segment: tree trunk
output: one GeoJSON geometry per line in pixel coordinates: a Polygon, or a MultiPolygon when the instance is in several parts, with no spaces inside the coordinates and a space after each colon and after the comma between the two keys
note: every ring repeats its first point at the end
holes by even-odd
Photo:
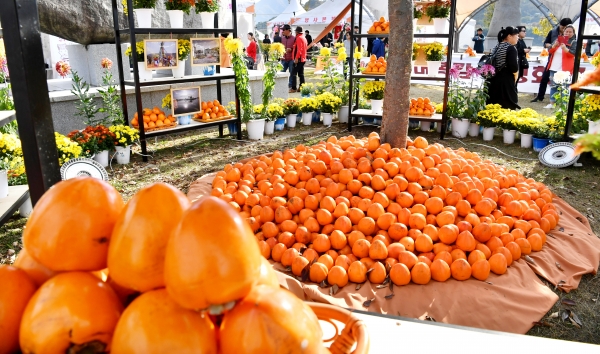
{"type": "Polygon", "coordinates": [[[520,11],[521,0],[498,0],[495,4],[492,18],[490,23],[486,41],[486,49],[491,50],[497,43],[497,36],[502,27],[513,26],[513,27],[521,25],[521,9],[520,11]]]}
{"type": "Polygon", "coordinates": [[[413,2],[409,0],[389,0],[388,5],[390,21],[389,50],[382,122],[381,131],[381,140],[396,148],[402,148],[406,147],[409,120],[408,118],[410,107],[410,89],[413,29],[412,23],[413,17],[413,2]]]}

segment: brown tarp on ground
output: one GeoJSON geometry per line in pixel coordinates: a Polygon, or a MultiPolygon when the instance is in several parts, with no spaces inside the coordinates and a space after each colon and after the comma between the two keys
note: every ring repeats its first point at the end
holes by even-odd
{"type": "MultiPolygon", "coordinates": [[[[473,279],[461,282],[451,279],[443,283],[432,281],[425,286],[413,284],[401,287],[393,286],[394,296],[390,299],[385,299],[391,292],[389,287],[379,289],[367,282],[357,291],[353,283],[339,290],[334,296],[329,296],[330,288],[321,288],[313,283],[308,284],[302,283],[290,276],[278,271],[280,284],[294,293],[301,299],[338,305],[344,307],[401,316],[424,319],[428,316],[439,322],[517,333],[525,333],[533,326],[533,322],[541,319],[559,298],[535,275],[537,274],[555,285],[562,281],[561,288],[566,291],[576,289],[583,274],[596,273],[600,259],[600,240],[592,231],[586,218],[560,198],[555,198],[554,202],[561,216],[559,224],[556,229],[551,231],[546,243],[541,251],[532,253],[531,257],[536,264],[531,264],[522,259],[514,263],[503,276],[491,274],[486,283],[473,279]],[[363,306],[363,302],[375,298],[367,309],[363,306]]],[[[204,195],[210,195],[212,181],[215,174],[209,174],[192,183],[189,189],[188,198],[193,201],[204,195]]],[[[275,269],[284,269],[280,264],[274,264],[275,269]]]]}

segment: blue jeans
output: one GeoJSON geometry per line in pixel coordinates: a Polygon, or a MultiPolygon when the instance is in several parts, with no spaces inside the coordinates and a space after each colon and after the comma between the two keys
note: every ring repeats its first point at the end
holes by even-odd
{"type": "Polygon", "coordinates": [[[282,72],[286,72],[289,68],[290,77],[289,75],[288,85],[288,88],[292,88],[292,76],[294,65],[294,61],[292,60],[287,61],[283,60],[282,59],[281,63],[283,67],[282,72]]]}
{"type": "Polygon", "coordinates": [[[558,91],[556,83],[554,81],[554,73],[555,75],[556,71],[549,70],[549,74],[550,94],[550,103],[555,103],[556,100],[554,96],[557,92],[558,91]]]}

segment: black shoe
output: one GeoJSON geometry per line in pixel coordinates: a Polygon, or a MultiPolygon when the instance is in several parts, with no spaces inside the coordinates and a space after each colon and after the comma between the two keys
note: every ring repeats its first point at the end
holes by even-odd
{"type": "Polygon", "coordinates": [[[544,99],[540,99],[536,97],[537,98],[535,98],[529,102],[535,103],[533,102],[542,102],[543,100],[544,99]]]}

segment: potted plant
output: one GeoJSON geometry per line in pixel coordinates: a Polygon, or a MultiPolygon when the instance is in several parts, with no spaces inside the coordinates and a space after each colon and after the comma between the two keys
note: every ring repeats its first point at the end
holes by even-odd
{"type": "Polygon", "coordinates": [[[443,59],[444,51],[444,46],[439,42],[435,42],[420,46],[424,49],[424,50],[427,63],[428,73],[429,76],[435,76],[438,74],[441,63],[443,59]]]}
{"type": "Polygon", "coordinates": [[[422,19],[424,14],[424,10],[422,5],[414,5],[413,8],[413,28],[417,28],[416,27],[420,19],[421,20],[422,19]]]}
{"type": "Polygon", "coordinates": [[[337,112],[340,108],[342,104],[342,100],[340,98],[329,92],[325,92],[317,96],[319,103],[320,108],[323,113],[323,125],[327,126],[331,126],[333,113],[337,112]]]}
{"type": "Polygon", "coordinates": [[[82,150],[81,146],[67,137],[55,131],[55,140],[58,152],[59,162],[59,166],[61,166],[65,163],[74,158],[78,157],[82,154],[82,150]]]}
{"type": "Polygon", "coordinates": [[[448,33],[446,26],[448,22],[447,19],[450,13],[451,5],[449,1],[435,0],[434,2],[426,5],[425,10],[425,14],[429,17],[429,21],[433,20],[433,22],[435,33],[448,33]]]}
{"type": "Polygon", "coordinates": [[[97,148],[95,153],[93,159],[99,163],[104,167],[109,166],[109,152],[113,149],[115,145],[115,141],[116,137],[114,133],[109,130],[110,129],[103,125],[98,125],[96,126],[89,126],[84,129],[84,133],[85,132],[92,135],[95,139],[97,148]]]}
{"type": "Polygon", "coordinates": [[[366,99],[371,101],[371,108],[373,114],[382,114],[383,102],[385,86],[385,81],[369,81],[363,85],[363,92],[366,99]]]}
{"type": "Polygon", "coordinates": [[[600,133],[600,95],[594,94],[590,94],[584,98],[581,106],[580,111],[584,116],[587,120],[588,124],[588,134],[600,133]]]}
{"type": "MultiPolygon", "coordinates": [[[[235,101],[231,101],[227,104],[226,108],[227,112],[236,117],[237,117],[237,106],[235,101]]],[[[237,134],[238,131],[237,126],[237,122],[227,123],[229,134],[237,134]]]]}
{"type": "Polygon", "coordinates": [[[125,125],[114,125],[109,128],[110,132],[115,133],[115,138],[114,142],[116,151],[117,164],[128,164],[130,161],[131,150],[131,146],[135,141],[139,139],[139,133],[137,130],[125,125]]]}
{"type": "Polygon", "coordinates": [[[529,115],[521,114],[522,111],[529,110],[525,109],[519,112],[518,112],[514,123],[516,128],[519,133],[521,142],[521,148],[532,148],[532,140],[535,128],[540,123],[540,119],[537,117],[537,113],[531,116],[529,115]]]}
{"type": "Polygon", "coordinates": [[[171,28],[183,28],[183,13],[190,14],[190,10],[195,4],[195,0],[165,0],[165,6],[170,19],[171,28]]]}
{"type": "Polygon", "coordinates": [[[546,119],[540,121],[533,127],[533,150],[537,152],[541,151],[544,148],[549,144],[550,128],[546,119]]]}
{"type": "Polygon", "coordinates": [[[138,28],[152,28],[152,14],[156,5],[156,0],[133,0],[134,13],[137,19],[138,24],[138,28]]]}
{"type": "Polygon", "coordinates": [[[259,104],[253,106],[253,109],[250,121],[246,122],[246,125],[249,139],[254,140],[259,140],[263,139],[264,133],[265,131],[266,121],[264,105],[259,104]]]}
{"type": "MultiPolygon", "coordinates": [[[[139,77],[139,81],[152,81],[152,70],[146,70],[145,64],[144,45],[143,41],[137,41],[136,44],[136,54],[139,77]]],[[[132,53],[131,46],[130,46],[125,50],[125,55],[131,57],[132,53]]]]}
{"type": "Polygon", "coordinates": [[[214,28],[214,24],[215,14],[219,9],[219,0],[196,0],[195,7],[195,11],[200,14],[203,28],[207,29],[214,28]]]}
{"type": "Polygon", "coordinates": [[[265,115],[266,119],[265,128],[265,134],[270,135],[274,133],[275,121],[279,119],[284,116],[284,111],[279,103],[269,103],[265,108],[265,115]]]}
{"type": "Polygon", "coordinates": [[[185,75],[185,62],[189,57],[191,53],[192,49],[190,41],[186,39],[178,39],[178,50],[179,62],[177,68],[172,69],[173,77],[176,78],[183,78],[185,75]]]}
{"type": "Polygon", "coordinates": [[[290,128],[294,128],[296,124],[298,115],[299,112],[300,114],[299,104],[300,106],[300,100],[296,98],[290,98],[286,100],[285,100],[283,104],[284,111],[287,116],[287,126],[290,128]]]}
{"type": "Polygon", "coordinates": [[[21,144],[19,139],[17,135],[13,134],[8,134],[0,133],[0,198],[8,197],[8,174],[11,167],[11,162],[15,156],[20,154],[21,150],[21,144]]]}
{"type": "Polygon", "coordinates": [[[305,97],[300,100],[299,107],[300,112],[302,112],[302,120],[304,125],[311,125],[313,115],[316,110],[319,109],[319,104],[317,99],[313,97],[305,97]]]}
{"type": "Polygon", "coordinates": [[[495,128],[498,124],[506,110],[502,108],[499,104],[488,104],[485,109],[479,112],[477,116],[479,124],[484,127],[483,132],[483,141],[490,141],[493,139],[495,128]]]}
{"type": "Polygon", "coordinates": [[[98,150],[98,148],[95,136],[83,130],[74,130],[67,135],[67,137],[78,144],[82,148],[81,157],[92,158],[98,150]]]}
{"type": "MultiPolygon", "coordinates": [[[[268,61],[265,65],[266,69],[265,73],[263,77],[263,83],[262,104],[264,110],[267,110],[269,105],[272,100],[273,96],[273,92],[275,88],[275,78],[278,72],[284,68],[277,59],[284,56],[286,51],[284,46],[280,43],[273,43],[270,47],[270,57],[274,59],[273,61],[268,61]]],[[[263,112],[263,115],[268,116],[267,112],[263,112]]],[[[271,131],[269,126],[267,130],[271,131]]],[[[279,118],[279,116],[274,118],[279,118]]]]}
{"type": "Polygon", "coordinates": [[[513,144],[515,139],[516,131],[516,111],[509,111],[504,113],[499,121],[499,125],[503,130],[503,140],[504,144],[513,144]]]}
{"type": "Polygon", "coordinates": [[[314,90],[314,84],[310,83],[305,83],[300,86],[301,97],[310,97],[314,90]]]}

